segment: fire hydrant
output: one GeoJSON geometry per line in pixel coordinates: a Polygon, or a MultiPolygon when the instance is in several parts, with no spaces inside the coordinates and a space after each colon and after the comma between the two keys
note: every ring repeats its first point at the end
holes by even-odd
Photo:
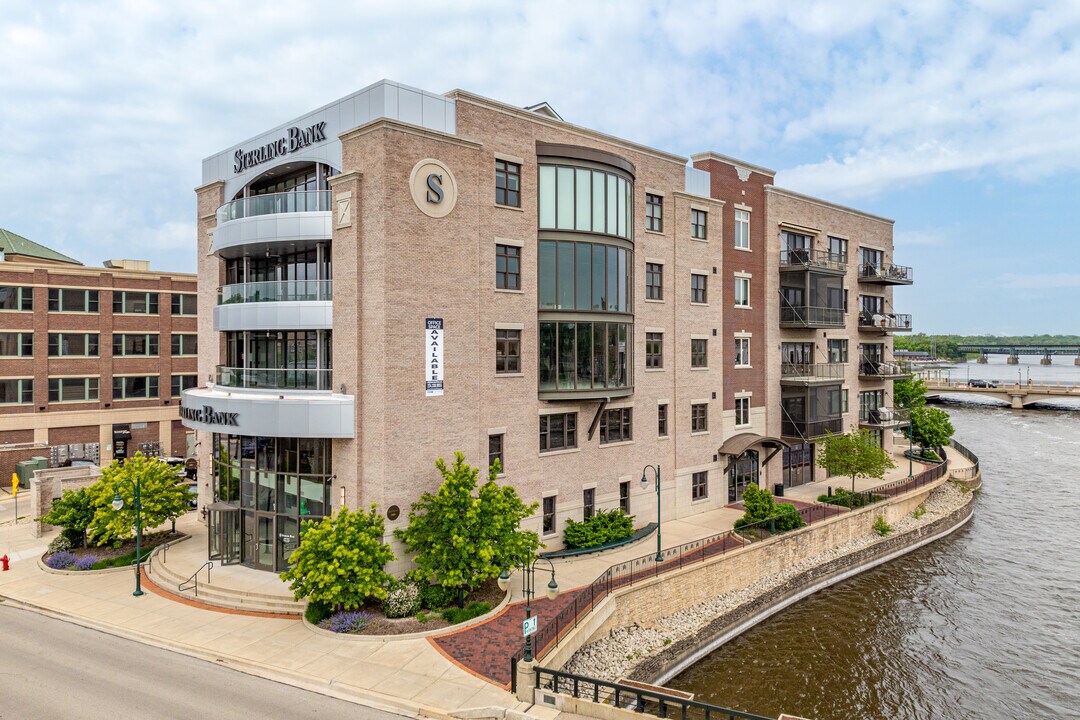
{"type": "Polygon", "coordinates": [[[2,571],[9,571],[9,558],[6,554],[0,558],[0,563],[2,563],[2,571]]]}

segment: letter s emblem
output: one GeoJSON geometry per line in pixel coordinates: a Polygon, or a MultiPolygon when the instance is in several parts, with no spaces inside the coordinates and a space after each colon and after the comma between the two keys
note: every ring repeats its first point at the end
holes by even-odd
{"type": "Polygon", "coordinates": [[[443,178],[441,174],[432,173],[427,176],[427,186],[429,189],[426,196],[427,201],[436,204],[442,203],[444,192],[441,186],[443,178]]]}

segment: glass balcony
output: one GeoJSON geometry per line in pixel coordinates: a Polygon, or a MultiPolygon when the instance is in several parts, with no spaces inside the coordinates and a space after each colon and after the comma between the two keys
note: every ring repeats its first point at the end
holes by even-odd
{"type": "Polygon", "coordinates": [[[842,307],[784,306],[780,307],[780,327],[803,328],[844,328],[844,311],[842,307]]]}
{"type": "Polygon", "coordinates": [[[787,250],[781,250],[780,257],[780,265],[782,270],[803,269],[811,269],[840,272],[846,272],[847,260],[846,256],[818,249],[796,248],[787,250]]]}
{"type": "Polygon", "coordinates": [[[291,301],[326,301],[332,299],[332,280],[296,280],[294,281],[274,281],[243,283],[221,286],[218,295],[218,305],[239,303],[291,301]]]}
{"type": "Polygon", "coordinates": [[[904,426],[910,422],[910,410],[884,407],[868,410],[860,414],[860,427],[875,429],[904,426]]]}
{"type": "Polygon", "coordinates": [[[221,224],[233,220],[250,217],[286,213],[329,211],[331,207],[331,191],[318,191],[288,192],[253,196],[232,201],[220,207],[217,212],[217,224],[221,224]]]}
{"type": "Polygon", "coordinates": [[[872,314],[863,310],[859,315],[859,330],[890,332],[911,332],[911,314],[896,314],[892,313],[878,314],[872,314]]]}
{"type": "Polygon", "coordinates": [[[886,362],[865,360],[860,365],[859,374],[861,378],[868,379],[894,379],[910,377],[912,373],[908,370],[904,364],[896,362],[886,362]]]}
{"type": "Polygon", "coordinates": [[[216,384],[223,387],[250,389],[287,389],[310,390],[331,390],[332,369],[280,368],[249,368],[218,366],[216,370],[216,384]]]}
{"type": "Polygon", "coordinates": [[[814,363],[810,364],[798,363],[783,363],[781,370],[781,383],[789,385],[811,385],[821,383],[835,383],[843,378],[845,365],[841,363],[814,363]]]}
{"type": "Polygon", "coordinates": [[[913,271],[911,267],[888,264],[865,264],[859,265],[859,282],[863,283],[885,285],[913,285],[913,271]]]}

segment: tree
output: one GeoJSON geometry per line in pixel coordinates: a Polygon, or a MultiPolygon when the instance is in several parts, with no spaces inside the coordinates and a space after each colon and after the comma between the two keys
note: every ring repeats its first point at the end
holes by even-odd
{"type": "Polygon", "coordinates": [[[494,480],[502,468],[498,460],[489,468],[487,481],[475,495],[479,470],[465,463],[463,453],[455,452],[453,465],[448,467],[441,457],[435,464],[444,479],[436,494],[424,493],[411,507],[408,527],[396,530],[395,534],[414,555],[415,570],[412,574],[416,579],[449,587],[474,589],[486,580],[497,576],[520,559],[531,558],[540,545],[537,533],[520,529],[520,522],[534,513],[539,503],[525,505],[512,486],[499,486],[494,480]]]}
{"type": "Polygon", "coordinates": [[[60,499],[54,501],[49,513],[37,519],[42,523],[63,528],[65,537],[71,542],[72,547],[80,547],[86,544],[86,532],[93,520],[97,508],[94,503],[94,498],[87,487],[76,490],[66,490],[60,499]]]}
{"type": "Polygon", "coordinates": [[[897,408],[912,408],[923,407],[926,403],[926,397],[927,389],[924,380],[920,378],[902,378],[894,381],[893,390],[894,403],[897,408]]]}
{"type": "Polygon", "coordinates": [[[88,538],[96,545],[114,544],[118,546],[131,536],[136,525],[136,510],[134,500],[135,479],[139,479],[142,529],[153,528],[182,516],[188,509],[188,495],[185,483],[168,464],[159,458],[149,458],[139,452],[124,462],[115,460],[103,470],[100,480],[88,488],[95,510],[93,518],[88,528],[88,538]],[[112,501],[118,493],[124,504],[118,511],[112,507],[112,501]]]}
{"type": "Polygon", "coordinates": [[[776,504],[774,497],[768,490],[759,488],[757,484],[749,483],[744,491],[742,499],[746,509],[743,517],[737,520],[733,526],[737,529],[752,524],[771,520],[771,525],[778,532],[783,532],[801,527],[806,524],[797,510],[793,505],[785,503],[776,504]]]}
{"type": "Polygon", "coordinates": [[[304,598],[334,610],[349,610],[358,608],[370,597],[386,599],[388,585],[395,579],[383,567],[395,559],[394,551],[382,541],[385,530],[383,519],[373,503],[369,512],[351,512],[343,506],[336,515],[326,517],[318,522],[310,520],[303,523],[298,546],[289,557],[291,566],[280,574],[281,579],[288,582],[296,600],[304,598]]]}
{"type": "Polygon", "coordinates": [[[916,407],[911,411],[910,428],[912,442],[918,444],[920,448],[939,447],[947,445],[954,432],[948,413],[941,409],[929,407],[916,407]]]}
{"type": "Polygon", "coordinates": [[[842,475],[851,477],[852,485],[852,492],[855,492],[855,481],[857,477],[881,479],[887,470],[896,467],[888,453],[879,445],[877,437],[867,429],[852,428],[850,432],[842,434],[828,434],[821,440],[817,457],[817,464],[822,467],[831,475],[842,475]]]}

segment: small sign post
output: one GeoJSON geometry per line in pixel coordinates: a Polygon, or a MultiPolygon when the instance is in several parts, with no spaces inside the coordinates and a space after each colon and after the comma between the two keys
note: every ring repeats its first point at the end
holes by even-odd
{"type": "Polygon", "coordinates": [[[523,636],[527,637],[533,634],[537,631],[538,623],[538,616],[534,616],[528,618],[523,621],[523,636]]]}

